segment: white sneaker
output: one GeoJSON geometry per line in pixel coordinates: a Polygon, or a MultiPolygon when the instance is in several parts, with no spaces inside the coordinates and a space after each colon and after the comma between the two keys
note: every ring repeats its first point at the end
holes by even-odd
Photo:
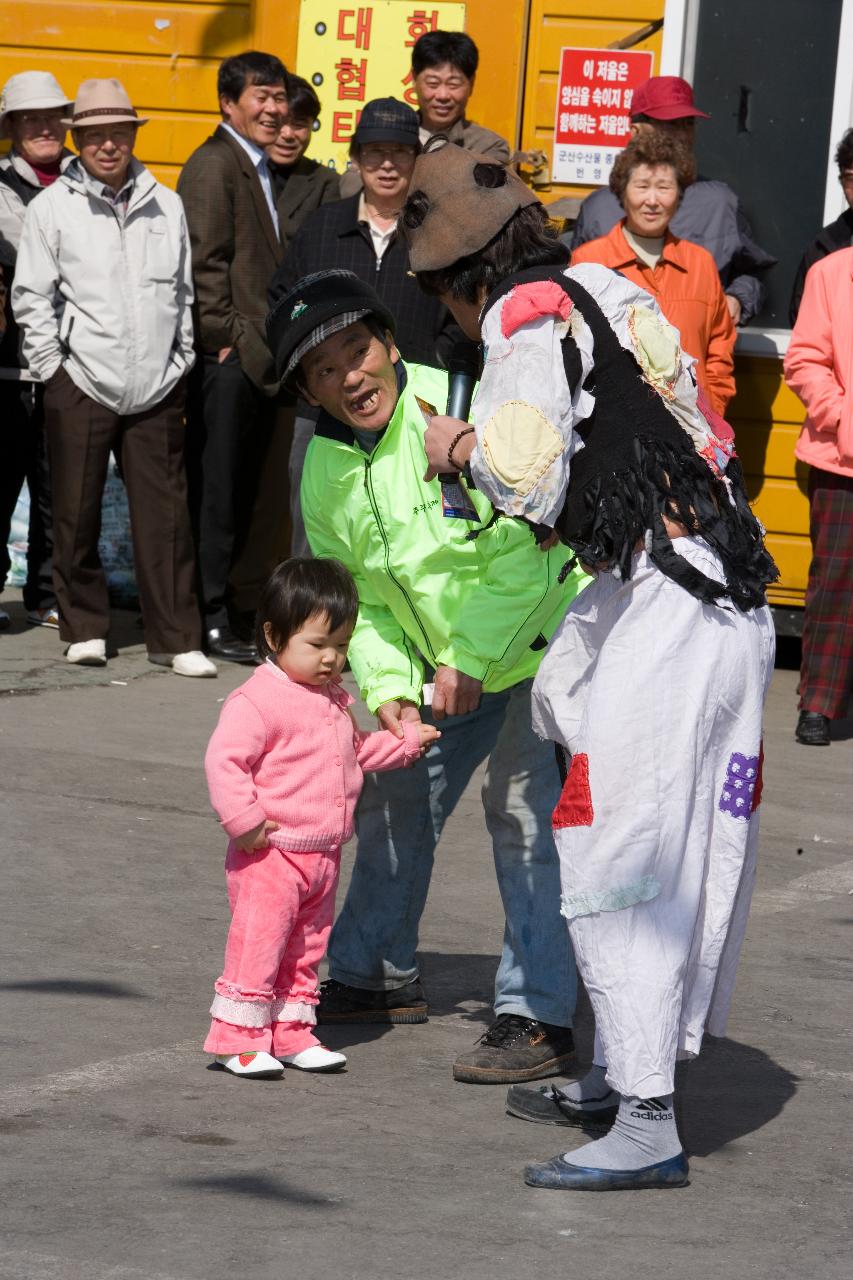
{"type": "Polygon", "coordinates": [[[26,621],[29,626],[42,626],[54,629],[58,629],[60,624],[58,610],[56,606],[41,608],[31,610],[26,613],[26,621]]]}
{"type": "Polygon", "coordinates": [[[93,639],[87,641],[70,644],[65,655],[68,662],[76,664],[94,666],[105,666],[107,661],[105,639],[93,639]]]}
{"type": "Polygon", "coordinates": [[[201,651],[189,651],[174,656],[171,661],[171,668],[177,674],[189,677],[216,677],[218,673],[216,665],[201,651]]]}
{"type": "Polygon", "coordinates": [[[0,608],[0,631],[7,630],[11,625],[11,617],[5,609],[0,608]]]}
{"type": "Polygon", "coordinates": [[[252,1051],[233,1055],[216,1055],[215,1060],[216,1065],[234,1075],[253,1078],[280,1078],[283,1074],[283,1067],[279,1060],[264,1051],[252,1051]]]}
{"type": "Polygon", "coordinates": [[[332,1051],[319,1043],[295,1054],[280,1056],[277,1060],[284,1065],[304,1071],[315,1072],[331,1072],[343,1069],[346,1065],[347,1060],[344,1054],[332,1051]]]}

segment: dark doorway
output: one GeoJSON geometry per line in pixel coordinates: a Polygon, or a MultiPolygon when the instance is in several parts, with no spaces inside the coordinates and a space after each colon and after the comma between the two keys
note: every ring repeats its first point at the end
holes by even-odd
{"type": "Polygon", "coordinates": [[[787,329],[788,307],[795,269],[806,246],[822,227],[830,130],[842,0],[703,0],[699,11],[694,80],[696,103],[713,117],[697,124],[697,158],[701,175],[725,181],[735,190],[758,243],[779,261],[764,274],[768,301],[754,324],[787,329]]]}

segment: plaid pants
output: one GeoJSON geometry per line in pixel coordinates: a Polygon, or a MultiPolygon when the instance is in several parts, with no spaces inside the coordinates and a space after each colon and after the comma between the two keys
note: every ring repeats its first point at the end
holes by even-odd
{"type": "Polygon", "coordinates": [[[818,712],[832,719],[844,718],[853,689],[853,478],[812,468],[809,476],[810,530],[813,552],[805,601],[800,688],[800,709],[818,712]]]}

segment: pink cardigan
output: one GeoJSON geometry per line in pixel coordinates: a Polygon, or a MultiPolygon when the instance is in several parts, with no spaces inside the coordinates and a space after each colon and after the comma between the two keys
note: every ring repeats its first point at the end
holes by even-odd
{"type": "Polygon", "coordinates": [[[264,664],[226,699],[204,758],[211,803],[228,835],[238,837],[268,819],[279,823],[279,830],[270,833],[269,844],[292,851],[311,851],[337,847],[352,837],[355,808],[362,789],[363,771],[384,771],[412,763],[420,756],[417,726],[407,723],[402,741],[389,731],[366,733],[359,730],[347,709],[354,700],[339,684],[317,687],[294,682],[271,664],[264,664]]]}
{"type": "Polygon", "coordinates": [[[853,478],[853,247],[837,251],[814,264],[808,271],[802,302],[784,362],[785,381],[804,403],[807,414],[795,451],[800,460],[823,470],[853,478]]]}

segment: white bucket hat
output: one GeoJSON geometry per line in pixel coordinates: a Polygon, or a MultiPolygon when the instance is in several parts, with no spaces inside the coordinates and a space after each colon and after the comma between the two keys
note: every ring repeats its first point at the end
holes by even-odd
{"type": "Polygon", "coordinates": [[[90,125],[128,123],[139,125],[147,123],[149,119],[138,116],[123,85],[116,79],[89,79],[82,82],[78,89],[71,117],[62,121],[69,128],[81,128],[90,125]]]}
{"type": "Polygon", "coordinates": [[[66,108],[73,105],[52,74],[41,71],[29,71],[16,74],[10,77],[4,86],[0,98],[0,136],[6,136],[6,118],[9,113],[27,110],[33,111],[66,108]]]}

